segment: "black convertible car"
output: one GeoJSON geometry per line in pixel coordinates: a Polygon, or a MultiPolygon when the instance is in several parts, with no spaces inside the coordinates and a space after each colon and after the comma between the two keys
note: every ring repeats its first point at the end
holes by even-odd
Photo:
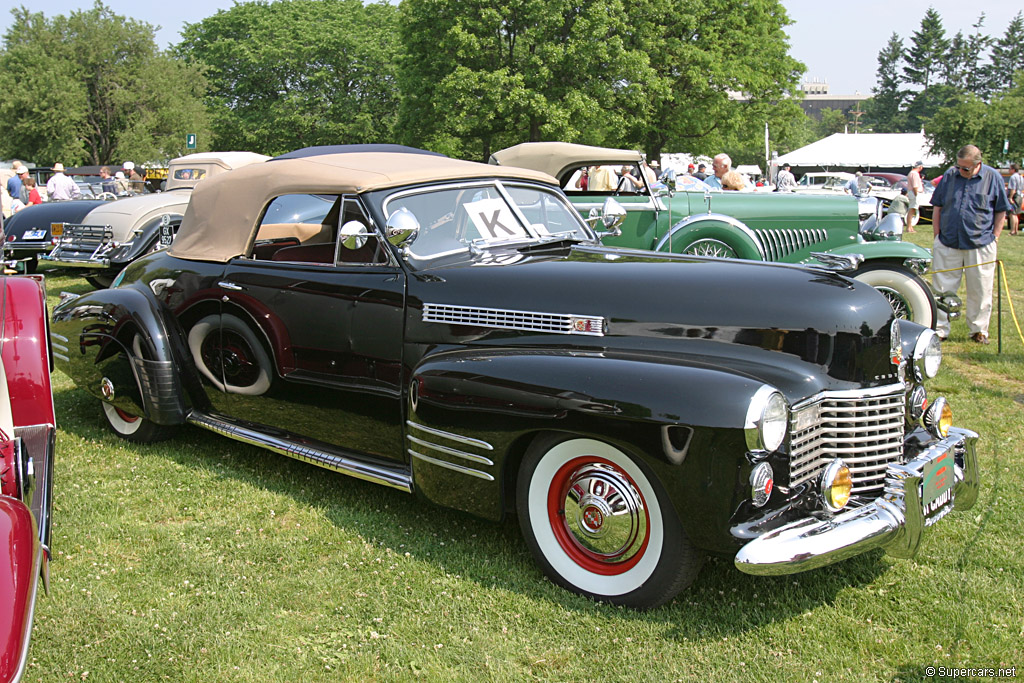
{"type": "MultiPolygon", "coordinates": [[[[924,382],[938,371],[942,351],[934,331],[895,317],[887,301],[869,286],[822,269],[603,247],[547,174],[398,151],[360,152],[292,154],[213,177],[197,186],[172,246],[128,266],[108,289],[64,301],[53,313],[52,336],[57,365],[97,399],[111,428],[126,439],[149,442],[186,423],[492,520],[516,513],[529,546],[549,578],[572,591],[637,608],[662,604],[693,581],[705,552],[728,556],[746,573],[779,574],[812,569],[880,546],[898,557],[913,556],[926,528],[951,510],[972,507],[979,491],[974,432],[952,427],[952,412],[944,398],[927,397],[924,382]]],[[[623,216],[612,199],[597,220],[612,228],[623,216]]]]}

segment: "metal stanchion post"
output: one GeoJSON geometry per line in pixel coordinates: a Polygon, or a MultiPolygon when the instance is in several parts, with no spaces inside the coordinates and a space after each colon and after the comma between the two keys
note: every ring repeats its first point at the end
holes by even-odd
{"type": "Polygon", "coordinates": [[[1001,295],[1002,289],[1002,275],[1001,262],[997,259],[996,264],[997,305],[997,333],[998,337],[997,354],[1001,354],[1002,350],[1001,317],[1001,307],[1002,299],[1001,295]]]}

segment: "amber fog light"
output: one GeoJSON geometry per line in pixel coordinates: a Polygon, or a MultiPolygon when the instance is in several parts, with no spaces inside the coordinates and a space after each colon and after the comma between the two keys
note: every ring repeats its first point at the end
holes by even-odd
{"type": "Polygon", "coordinates": [[[821,493],[823,501],[827,509],[832,512],[837,512],[847,505],[850,499],[853,484],[850,470],[841,459],[834,459],[826,468],[821,479],[821,493]]]}
{"type": "Polygon", "coordinates": [[[773,479],[773,474],[770,464],[763,462],[755,466],[750,475],[751,493],[752,500],[755,507],[763,507],[768,501],[774,486],[773,479]]]}
{"type": "Polygon", "coordinates": [[[932,435],[941,438],[945,438],[948,434],[953,421],[953,417],[951,408],[944,397],[939,397],[931,404],[925,412],[922,420],[925,427],[932,435]]]}

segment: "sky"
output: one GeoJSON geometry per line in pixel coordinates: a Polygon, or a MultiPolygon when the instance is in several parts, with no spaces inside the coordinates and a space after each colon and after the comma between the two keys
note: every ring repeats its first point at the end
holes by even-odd
{"type": "MultiPolygon", "coordinates": [[[[820,0],[781,0],[794,24],[787,28],[792,56],[807,66],[806,80],[826,81],[832,94],[845,95],[857,93],[868,95],[874,85],[878,54],[894,31],[909,45],[911,34],[919,28],[922,17],[930,5],[941,15],[948,37],[960,30],[969,35],[980,14],[985,13],[984,33],[1001,38],[1010,19],[1022,9],[1021,4],[1007,0],[934,0],[930,2],[914,0],[855,0],[839,3],[820,0]]],[[[158,45],[165,48],[180,41],[180,31],[185,23],[194,23],[234,5],[234,0],[176,0],[172,2],[151,2],[135,0],[105,0],[105,4],[117,14],[134,18],[161,27],[156,36],[158,45]]],[[[63,14],[93,6],[90,0],[0,0],[0,33],[4,33],[9,25],[11,8],[26,5],[49,16],[63,14]]]]}

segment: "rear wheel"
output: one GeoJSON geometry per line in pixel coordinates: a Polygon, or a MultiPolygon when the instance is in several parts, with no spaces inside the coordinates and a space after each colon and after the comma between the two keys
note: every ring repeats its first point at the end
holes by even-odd
{"type": "Polygon", "coordinates": [[[112,283],[114,278],[108,275],[93,275],[84,277],[95,289],[104,289],[109,288],[112,283]]]}
{"type": "Polygon", "coordinates": [[[540,566],[553,582],[570,590],[599,600],[643,609],[655,607],[671,599],[696,578],[704,556],[691,545],[663,489],[638,463],[612,445],[588,438],[554,435],[540,438],[529,449],[519,473],[516,492],[519,521],[526,540],[540,566]]]}
{"type": "Polygon", "coordinates": [[[936,321],[936,302],[926,282],[911,271],[903,267],[885,263],[868,263],[858,270],[853,277],[858,280],[872,286],[888,300],[897,318],[910,320],[933,329],[936,321]]]}

